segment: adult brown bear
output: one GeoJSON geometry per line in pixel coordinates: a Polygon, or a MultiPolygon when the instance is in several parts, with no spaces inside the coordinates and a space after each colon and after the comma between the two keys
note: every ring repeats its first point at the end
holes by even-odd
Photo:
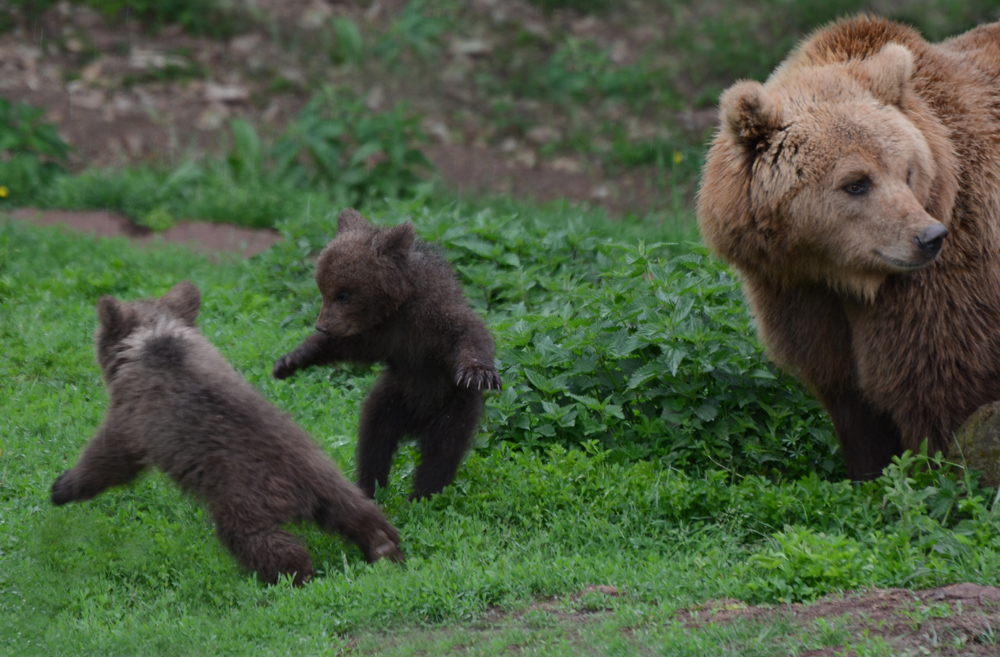
{"type": "Polygon", "coordinates": [[[698,201],[699,225],[708,245],[738,270],[762,340],[775,362],[807,383],[830,412],[852,479],[874,478],[902,449],[916,449],[927,438],[930,450],[947,452],[953,431],[981,404],[1000,398],[1000,23],[985,25],[939,44],[929,44],[910,28],[871,16],[857,16],[826,27],[801,44],[764,84],[742,80],[726,91],[720,101],[721,126],[706,160],[698,201]]]}

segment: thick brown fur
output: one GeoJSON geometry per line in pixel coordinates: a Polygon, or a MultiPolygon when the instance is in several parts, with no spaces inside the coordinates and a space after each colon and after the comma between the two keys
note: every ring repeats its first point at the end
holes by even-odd
{"type": "Polygon", "coordinates": [[[292,575],[299,586],[313,574],[308,552],[281,524],[310,519],[329,532],[341,534],[358,545],[370,563],[385,557],[402,562],[398,532],[292,420],[269,403],[234,370],[194,326],[201,302],[198,288],[184,280],[160,298],[123,303],[107,295],[98,300],[97,359],[107,384],[110,403],[104,422],[84,450],[76,466],[60,475],[52,486],[52,502],[57,505],[90,499],[108,488],[129,483],[150,466],[158,466],[182,488],[204,501],[216,526],[218,538],[241,564],[269,584],[282,575],[292,575]]]}
{"type": "Polygon", "coordinates": [[[415,436],[421,453],[411,496],[418,499],[436,494],[452,481],[469,447],[483,409],[483,390],[501,388],[501,380],[493,365],[494,341],[482,320],[471,310],[449,265],[426,244],[416,240],[414,226],[408,222],[391,228],[374,228],[357,212],[348,208],[339,216],[336,236],[320,254],[316,267],[316,280],[323,299],[315,333],[274,364],[273,375],[284,379],[300,368],[343,361],[386,365],[365,401],[360,418],[356,461],[358,486],[372,497],[377,487],[385,487],[398,444],[405,435],[415,436]]]}
{"type": "Polygon", "coordinates": [[[706,161],[698,201],[699,224],[708,245],[738,270],[762,339],[772,359],[808,384],[830,412],[852,479],[874,478],[903,449],[915,450],[927,438],[931,450],[947,452],[953,431],[981,404],[1000,398],[1000,23],[985,25],[939,44],[929,44],[910,28],[870,16],[859,16],[827,26],[802,43],[764,84],[743,81],[726,90],[720,101],[721,126],[706,161]]]}

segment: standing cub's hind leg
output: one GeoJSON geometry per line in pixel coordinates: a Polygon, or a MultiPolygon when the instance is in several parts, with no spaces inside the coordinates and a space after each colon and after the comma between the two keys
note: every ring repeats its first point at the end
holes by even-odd
{"type": "Polygon", "coordinates": [[[374,497],[376,487],[383,488],[387,486],[389,473],[400,441],[408,429],[408,416],[403,396],[396,381],[387,373],[383,373],[378,379],[363,404],[359,423],[358,440],[355,459],[357,483],[362,492],[370,498],[374,497]]]}
{"type": "Polygon", "coordinates": [[[420,462],[416,470],[411,499],[427,498],[439,492],[453,481],[463,458],[470,447],[484,403],[478,392],[466,391],[449,401],[434,418],[422,429],[418,438],[420,453],[420,462]]]}

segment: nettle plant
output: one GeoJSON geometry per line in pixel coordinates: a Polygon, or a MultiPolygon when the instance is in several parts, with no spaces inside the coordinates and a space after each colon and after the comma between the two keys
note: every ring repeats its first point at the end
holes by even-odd
{"type": "Polygon", "coordinates": [[[799,476],[815,470],[831,475],[839,466],[830,426],[816,404],[797,383],[775,372],[762,353],[732,274],[701,251],[664,261],[652,257],[657,246],[606,244],[598,248],[610,259],[615,254],[614,267],[602,272],[599,283],[582,285],[560,301],[545,303],[533,310],[516,306],[495,324],[505,389],[492,403],[489,414],[490,431],[524,445],[546,444],[579,445],[592,440],[628,460],[658,457],[680,468],[723,468],[741,472],[799,476]]]}
{"type": "Polygon", "coordinates": [[[9,198],[14,201],[20,201],[49,182],[57,175],[63,172],[70,148],[59,136],[55,126],[44,121],[45,111],[22,102],[14,104],[0,97],[0,184],[3,188],[0,199],[9,198]]]}
{"type": "Polygon", "coordinates": [[[299,188],[334,189],[344,193],[357,204],[369,199],[411,197],[427,186],[425,180],[433,167],[420,148],[430,142],[420,126],[419,116],[409,114],[404,106],[397,105],[388,111],[377,113],[366,110],[363,101],[350,95],[328,88],[308,102],[297,118],[278,139],[270,151],[276,177],[283,182],[299,188]]]}

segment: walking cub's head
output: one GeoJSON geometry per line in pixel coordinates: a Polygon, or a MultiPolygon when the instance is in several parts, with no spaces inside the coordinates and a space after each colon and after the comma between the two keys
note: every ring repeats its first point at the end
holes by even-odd
{"type": "Polygon", "coordinates": [[[201,302],[199,289],[190,281],[181,281],[159,298],[123,302],[109,295],[102,296],[97,302],[97,313],[99,324],[96,334],[97,359],[106,380],[110,380],[114,372],[132,349],[139,348],[154,359],[161,355],[169,360],[177,360],[175,341],[161,338],[175,338],[178,333],[194,329],[201,302]]]}
{"type": "Polygon", "coordinates": [[[317,262],[315,277],[322,296],[322,306],[316,325],[318,331],[337,337],[347,337],[363,333],[390,319],[413,294],[414,283],[408,262],[415,238],[415,227],[408,222],[389,228],[378,228],[372,225],[354,209],[346,209],[339,216],[336,236],[321,253],[317,262]]]}

